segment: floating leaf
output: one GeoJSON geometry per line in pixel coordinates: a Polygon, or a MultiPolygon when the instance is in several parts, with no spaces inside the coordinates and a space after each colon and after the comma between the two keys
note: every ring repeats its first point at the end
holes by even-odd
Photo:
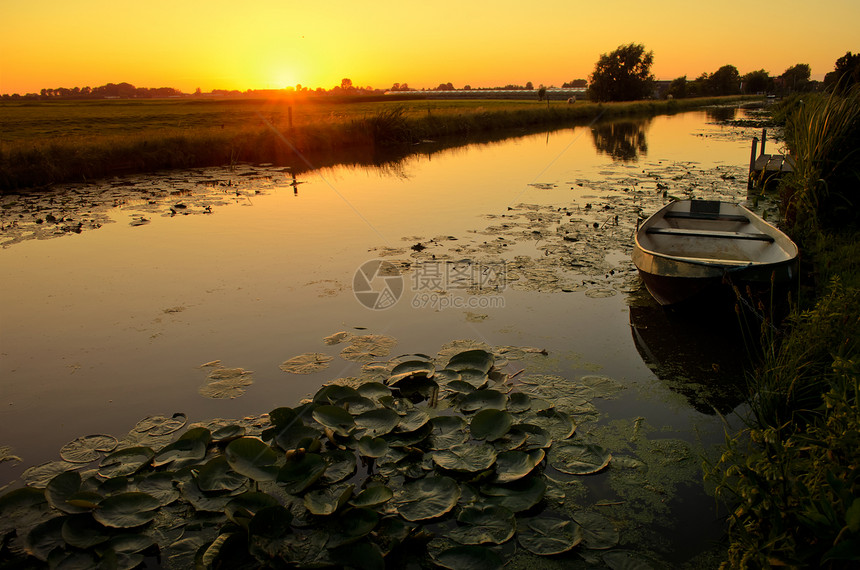
{"type": "Polygon", "coordinates": [[[459,372],[463,370],[478,370],[486,374],[492,368],[494,361],[494,356],[485,350],[475,349],[462,352],[453,356],[445,367],[447,369],[459,372]]]}
{"type": "Polygon", "coordinates": [[[489,548],[475,545],[469,545],[455,547],[445,550],[436,555],[435,562],[440,566],[452,570],[495,570],[503,568],[504,561],[499,554],[489,548]]]}
{"type": "Polygon", "coordinates": [[[293,515],[285,508],[279,504],[275,504],[258,510],[248,524],[248,531],[251,536],[278,539],[291,532],[291,523],[293,519],[293,515]]]}
{"type": "Polygon", "coordinates": [[[282,371],[295,374],[312,374],[326,369],[334,358],[330,356],[320,353],[305,353],[286,360],[279,367],[282,371]]]}
{"type": "Polygon", "coordinates": [[[318,390],[313,397],[313,402],[319,404],[334,404],[344,399],[355,397],[362,397],[357,390],[349,386],[334,384],[327,384],[318,390]]]}
{"type": "Polygon", "coordinates": [[[382,551],[377,543],[366,540],[362,540],[359,542],[336,547],[329,550],[333,561],[337,563],[342,567],[346,568],[350,567],[365,570],[385,570],[386,566],[382,551]]]}
{"type": "Polygon", "coordinates": [[[199,470],[197,477],[197,484],[201,490],[207,492],[230,491],[237,489],[247,481],[249,478],[232,470],[228,461],[224,455],[218,455],[206,462],[199,470]]]}
{"type": "Polygon", "coordinates": [[[531,473],[536,466],[543,460],[544,456],[543,450],[535,450],[528,452],[513,450],[503,452],[498,454],[495,466],[496,474],[495,480],[499,483],[509,483],[521,479],[531,473]]]}
{"type": "Polygon", "coordinates": [[[457,389],[458,391],[462,391],[460,388],[462,384],[466,384],[475,390],[480,390],[485,388],[489,382],[489,378],[487,374],[478,370],[467,369],[459,371],[459,379],[450,381],[445,386],[451,389],[457,389]]]}
{"type": "Polygon", "coordinates": [[[0,536],[14,529],[19,525],[23,527],[37,524],[41,521],[42,515],[50,509],[44,490],[31,487],[24,487],[10,491],[0,496],[0,536]]]}
{"type": "Polygon", "coordinates": [[[243,436],[246,432],[246,428],[235,424],[230,424],[214,430],[211,435],[213,440],[217,442],[223,442],[232,440],[243,436]]]}
{"type": "Polygon", "coordinates": [[[441,468],[454,471],[469,472],[475,472],[485,470],[492,466],[496,459],[496,452],[490,445],[478,445],[467,443],[456,445],[448,449],[440,450],[433,452],[432,457],[433,461],[441,468]]]}
{"type": "Polygon", "coordinates": [[[153,472],[142,477],[138,475],[134,481],[138,491],[146,493],[152,496],[158,500],[161,506],[167,505],[178,499],[180,495],[178,490],[174,484],[174,477],[172,473],[168,472],[153,472]]]}
{"type": "Polygon", "coordinates": [[[61,531],[62,536],[66,543],[74,547],[84,549],[88,549],[108,541],[111,536],[107,528],[95,520],[91,514],[79,514],[65,517],[61,531]]]}
{"type": "Polygon", "coordinates": [[[431,420],[433,429],[428,439],[429,440],[428,447],[432,450],[440,450],[447,449],[455,445],[461,444],[466,442],[468,438],[468,434],[465,428],[467,423],[459,416],[438,416],[431,420]]]}
{"type": "Polygon", "coordinates": [[[323,434],[313,427],[299,425],[287,428],[279,428],[275,436],[275,441],[283,450],[290,450],[304,448],[310,450],[314,447],[318,447],[319,439],[323,434]]]}
{"type": "Polygon", "coordinates": [[[180,460],[199,460],[203,459],[206,453],[206,444],[202,441],[198,439],[180,439],[166,446],[153,457],[152,463],[154,467],[159,467],[180,460]]]}
{"type": "Polygon", "coordinates": [[[339,406],[329,405],[323,405],[315,408],[312,413],[314,419],[324,426],[329,428],[339,435],[343,436],[347,436],[356,426],[355,420],[351,414],[339,406]]]}
{"type": "Polygon", "coordinates": [[[241,526],[246,527],[255,514],[261,510],[268,507],[279,505],[278,501],[273,497],[265,493],[259,492],[247,492],[236,496],[228,502],[225,508],[225,513],[231,521],[241,526]]]}
{"type": "Polygon", "coordinates": [[[334,404],[340,407],[342,407],[352,415],[356,415],[377,409],[377,403],[371,399],[357,394],[337,400],[334,404]]]}
{"type": "Polygon", "coordinates": [[[502,506],[516,513],[526,511],[538,504],[543,498],[546,492],[546,483],[542,477],[531,476],[521,479],[509,484],[501,485],[495,484],[482,486],[480,490],[482,494],[488,497],[488,502],[492,504],[502,506]]]}
{"type": "Polygon", "coordinates": [[[355,424],[360,428],[364,429],[366,434],[373,437],[384,435],[392,431],[400,422],[400,416],[392,410],[387,408],[379,408],[363,413],[355,417],[355,424]]]}
{"type": "Polygon", "coordinates": [[[435,373],[435,367],[431,362],[413,360],[398,364],[391,372],[388,382],[389,385],[395,384],[399,381],[410,376],[423,376],[429,378],[433,377],[435,373]]]}
{"type": "Polygon", "coordinates": [[[403,488],[396,500],[398,513],[408,521],[415,521],[432,519],[440,516],[450,511],[456,504],[460,496],[460,488],[454,480],[448,477],[430,476],[404,484],[403,488]]]}
{"type": "Polygon", "coordinates": [[[20,476],[21,480],[27,485],[32,486],[44,487],[55,476],[66,471],[81,468],[81,464],[76,464],[63,461],[49,461],[26,469],[20,476]]]}
{"type": "Polygon", "coordinates": [[[282,485],[287,493],[296,494],[301,493],[320,478],[326,470],[326,463],[321,455],[313,453],[307,453],[305,454],[288,460],[280,470],[277,477],[277,482],[282,485]]]}
{"type": "Polygon", "coordinates": [[[400,420],[397,431],[402,432],[413,432],[425,426],[431,419],[428,413],[421,409],[416,408],[408,411],[400,420]]]}
{"type": "Polygon", "coordinates": [[[366,457],[377,458],[383,456],[389,448],[389,445],[387,441],[380,437],[363,436],[358,442],[358,450],[361,455],[366,457]]]}
{"type": "Polygon", "coordinates": [[[153,538],[144,534],[136,534],[124,533],[114,537],[109,541],[108,546],[115,552],[125,554],[132,554],[140,552],[147,549],[155,544],[153,538]]]}
{"type": "Polygon", "coordinates": [[[75,471],[66,471],[54,477],[48,484],[45,489],[45,497],[50,504],[55,508],[66,513],[77,513],[86,512],[88,509],[80,507],[76,507],[67,503],[67,499],[79,491],[81,486],[81,475],[75,471]]]}
{"type": "Polygon", "coordinates": [[[600,446],[595,444],[571,443],[564,443],[552,447],[550,451],[550,465],[561,472],[576,475],[583,475],[595,473],[605,468],[609,463],[612,457],[610,453],[600,446]]]}
{"type": "Polygon", "coordinates": [[[63,446],[60,451],[60,455],[63,460],[74,463],[88,463],[97,459],[101,456],[101,452],[109,452],[114,450],[118,444],[117,439],[109,435],[90,435],[77,438],[63,446]]]}
{"type": "Polygon", "coordinates": [[[350,484],[345,486],[329,487],[309,492],[304,495],[304,505],[312,514],[319,515],[331,515],[338,511],[349,499],[352,495],[354,485],[350,484]]]}
{"type": "Polygon", "coordinates": [[[380,397],[391,396],[391,391],[389,387],[379,382],[369,382],[361,385],[356,389],[358,393],[363,396],[378,401],[380,397]]]}
{"type": "Polygon", "coordinates": [[[462,525],[447,533],[447,537],[462,544],[504,543],[514,535],[516,528],[514,513],[503,507],[491,505],[487,506],[472,506],[464,507],[456,519],[462,525]]]}
{"type": "Polygon", "coordinates": [[[245,388],[253,383],[252,372],[239,368],[219,368],[211,372],[207,379],[207,383],[201,386],[197,391],[203,396],[215,399],[234,399],[244,394],[245,388]]]}
{"type": "Polygon", "coordinates": [[[228,462],[233,471],[246,476],[256,481],[271,481],[275,479],[278,473],[278,468],[274,465],[278,457],[274,450],[259,439],[250,437],[244,437],[234,440],[227,445],[224,452],[228,462]]]}
{"type": "Polygon", "coordinates": [[[64,548],[66,543],[62,535],[62,528],[65,522],[66,517],[59,516],[48,520],[37,525],[28,533],[26,541],[28,552],[43,562],[47,562],[49,554],[56,548],[64,548]]]}
{"type": "Polygon", "coordinates": [[[344,341],[349,339],[353,334],[345,331],[341,331],[328,336],[323,339],[326,345],[333,345],[338,344],[344,341]]]}
{"type": "Polygon", "coordinates": [[[156,415],[145,418],[136,424],[132,431],[158,436],[166,435],[174,432],[184,427],[187,421],[186,415],[182,413],[177,413],[169,418],[161,415],[156,415]]]}
{"type": "Polygon", "coordinates": [[[471,419],[470,426],[470,432],[473,438],[491,441],[497,440],[506,434],[512,425],[513,421],[512,415],[508,412],[497,409],[482,409],[471,419]]]}
{"type": "Polygon", "coordinates": [[[375,359],[388,356],[391,349],[397,342],[394,338],[382,335],[372,335],[353,336],[350,340],[350,344],[341,351],[340,356],[346,360],[362,362],[371,361],[375,359]]]}
{"type": "Polygon", "coordinates": [[[393,493],[390,488],[380,484],[376,484],[368,487],[361,492],[349,502],[351,506],[360,507],[374,507],[386,503],[393,497],[393,493]]]}
{"type": "Polygon", "coordinates": [[[532,401],[531,403],[532,398],[527,394],[520,392],[513,392],[508,397],[507,410],[513,413],[519,413],[527,411],[531,409],[532,401]]]}
{"type": "Polygon", "coordinates": [[[335,532],[329,537],[327,544],[327,548],[336,548],[356,542],[373,531],[379,521],[379,517],[378,513],[371,509],[363,508],[354,508],[346,511],[338,518],[335,532]]]}
{"type": "Polygon", "coordinates": [[[93,517],[104,526],[116,528],[132,528],[148,523],[156,516],[156,511],[160,506],[160,502],[149,494],[137,492],[130,492],[107,497],[99,504],[99,508],[93,512],[93,517]]]}
{"type": "Polygon", "coordinates": [[[469,412],[491,408],[499,410],[505,409],[507,401],[507,396],[499,391],[488,389],[473,392],[464,396],[461,400],[459,406],[462,411],[469,412]]]}
{"type": "Polygon", "coordinates": [[[533,554],[547,556],[560,554],[569,551],[583,541],[583,536],[579,525],[569,520],[562,520],[542,517],[530,519],[521,524],[518,534],[518,540],[521,546],[533,554]]]}
{"type": "Polygon", "coordinates": [[[104,477],[117,477],[131,475],[144,466],[149,464],[156,453],[151,448],[142,446],[122,449],[113,452],[103,458],[99,467],[99,474],[104,477]]]}
{"type": "Polygon", "coordinates": [[[537,413],[528,417],[528,422],[539,426],[548,431],[554,440],[559,441],[567,439],[572,436],[576,428],[576,426],[572,419],[565,413],[554,408],[551,408],[537,413]]]}
{"type": "Polygon", "coordinates": [[[325,452],[322,456],[327,466],[323,475],[323,481],[329,485],[337,483],[351,476],[355,473],[357,464],[356,457],[353,451],[335,449],[331,451],[325,452]]]}
{"type": "Polygon", "coordinates": [[[573,520],[582,527],[583,542],[583,546],[589,549],[598,549],[600,550],[612,548],[619,542],[620,538],[619,533],[610,520],[599,514],[586,511],[575,511],[572,516],[573,520]]]}

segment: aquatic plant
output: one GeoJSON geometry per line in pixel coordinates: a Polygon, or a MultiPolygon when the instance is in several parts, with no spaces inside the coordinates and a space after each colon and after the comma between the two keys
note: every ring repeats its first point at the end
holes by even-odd
{"type": "MultiPolygon", "coordinates": [[[[364,568],[394,567],[421,554],[444,568],[498,568],[517,546],[530,554],[550,556],[585,549],[599,553],[617,545],[620,535],[608,518],[587,509],[553,510],[546,503],[551,482],[543,472],[551,466],[560,472],[582,476],[601,471],[609,465],[612,455],[600,446],[576,436],[573,418],[537,395],[550,388],[539,379],[517,386],[495,366],[495,355],[479,348],[453,354],[441,370],[428,356],[409,355],[390,370],[384,383],[370,380],[326,385],[307,401],[295,407],[276,407],[261,421],[186,426],[184,414],[143,419],[121,443],[108,436],[80,437],[65,448],[65,462],[45,470],[28,485],[0,496],[0,561],[83,567],[102,565],[131,568],[153,555],[167,568],[265,566],[315,567],[347,564],[364,568]]],[[[594,377],[575,399],[581,407],[588,402],[581,394],[615,386],[609,379],[594,377]]]]}

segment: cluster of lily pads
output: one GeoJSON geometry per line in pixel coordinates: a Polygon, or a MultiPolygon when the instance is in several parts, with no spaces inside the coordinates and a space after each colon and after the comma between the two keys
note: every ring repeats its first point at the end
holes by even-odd
{"type": "MultiPolygon", "coordinates": [[[[546,474],[590,475],[608,467],[612,456],[601,447],[575,437],[576,421],[541,396],[540,382],[518,384],[494,366],[495,358],[489,351],[474,349],[455,354],[441,370],[428,356],[414,355],[393,367],[384,382],[368,381],[352,386],[330,383],[299,406],[274,408],[264,421],[249,424],[225,423],[186,427],[184,416],[149,418],[134,428],[139,437],[119,443],[110,436],[87,436],[73,441],[61,451],[66,467],[38,482],[0,496],[0,560],[60,567],[135,568],[154,556],[163,567],[312,567],[343,566],[361,568],[401,567],[405,560],[424,560],[445,568],[498,568],[518,552],[544,556],[570,556],[579,551],[606,552],[617,544],[620,536],[610,520],[592,511],[558,508],[560,492],[546,474]]],[[[602,559],[611,568],[627,560],[622,550],[602,559]]]]}

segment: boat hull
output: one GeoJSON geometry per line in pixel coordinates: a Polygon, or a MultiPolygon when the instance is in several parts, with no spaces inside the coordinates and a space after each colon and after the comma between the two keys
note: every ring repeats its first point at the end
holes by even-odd
{"type": "Polygon", "coordinates": [[[700,202],[708,205],[709,210],[704,213],[697,211],[699,201],[681,201],[669,204],[645,221],[637,232],[633,260],[649,292],[661,305],[675,305],[706,294],[711,295],[720,287],[732,293],[731,285],[737,287],[736,294],[754,290],[757,294],[776,286],[793,283],[797,276],[797,248],[787,236],[742,206],[719,202],[700,202]]]}

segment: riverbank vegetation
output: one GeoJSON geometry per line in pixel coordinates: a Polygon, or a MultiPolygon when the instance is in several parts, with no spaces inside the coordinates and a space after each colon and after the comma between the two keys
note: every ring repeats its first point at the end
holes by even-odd
{"type": "Polygon", "coordinates": [[[857,212],[860,175],[860,85],[840,93],[807,95],[784,103],[786,141],[798,164],[794,174],[781,182],[780,191],[788,233],[798,242],[803,256],[800,293],[786,327],[778,334],[766,323],[762,325],[765,348],[761,366],[752,381],[749,426],[731,438],[715,472],[719,481],[718,494],[734,508],[728,523],[730,543],[726,568],[758,568],[776,566],[834,568],[854,567],[860,557],[860,324],[860,217],[857,212]]]}
{"type": "Polygon", "coordinates": [[[241,162],[280,164],[301,172],[316,165],[318,157],[357,148],[370,148],[380,152],[433,139],[474,136],[498,130],[585,124],[596,119],[676,112],[738,99],[704,98],[679,101],[644,101],[621,103],[570,103],[559,101],[461,100],[400,100],[388,97],[369,101],[365,98],[291,104],[290,100],[146,100],[73,101],[0,104],[0,192],[31,189],[64,182],[79,182],[123,174],[230,164],[241,162]]]}

